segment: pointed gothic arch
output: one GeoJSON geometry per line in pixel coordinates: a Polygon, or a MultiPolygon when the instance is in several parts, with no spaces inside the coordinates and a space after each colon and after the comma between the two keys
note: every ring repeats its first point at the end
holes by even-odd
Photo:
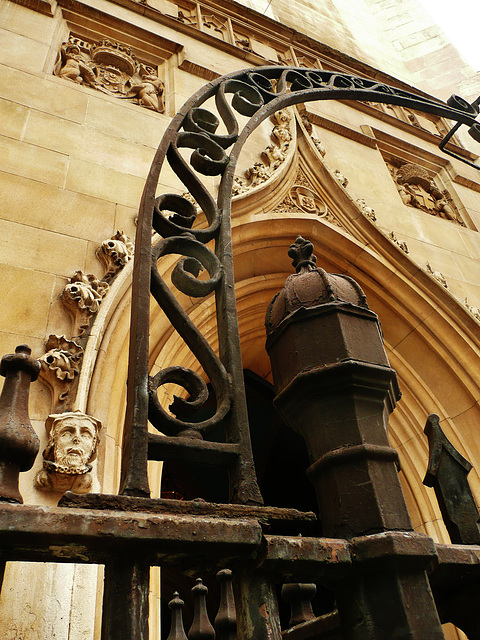
{"type": "MultiPolygon", "coordinates": [[[[435,498],[421,483],[427,465],[428,449],[423,427],[427,415],[434,410],[441,415],[444,431],[460,452],[473,462],[480,461],[480,452],[475,441],[474,430],[480,419],[479,397],[480,342],[477,322],[440,284],[418,266],[361,211],[300,131],[296,145],[280,173],[234,200],[232,211],[232,229],[238,315],[244,367],[269,380],[270,365],[264,346],[265,336],[263,324],[266,306],[291,272],[287,251],[296,234],[308,236],[314,244],[320,265],[328,271],[347,274],[355,278],[366,292],[370,307],[380,316],[390,363],[397,371],[403,398],[390,420],[392,445],[399,450],[403,468],[402,479],[414,525],[440,542],[448,540],[435,498]],[[298,166],[304,167],[343,227],[301,211],[274,213],[278,201],[294,183],[298,166]]],[[[111,486],[103,487],[103,491],[115,491],[119,480],[119,461],[122,419],[126,400],[125,380],[128,355],[128,315],[131,263],[121,275],[106,300],[92,332],[80,385],[88,411],[98,412],[106,394],[111,396],[108,415],[101,417],[107,425],[106,447],[112,455],[104,456],[108,468],[100,471],[104,478],[115,478],[111,486]]],[[[153,304],[150,331],[150,373],[179,362],[188,368],[199,369],[194,356],[173,330],[165,315],[153,304]]],[[[213,296],[200,301],[184,296],[187,312],[214,348],[218,349],[213,296]]],[[[157,494],[161,479],[159,465],[151,462],[153,492],[157,494]]],[[[175,260],[169,255],[162,263],[162,275],[169,276],[175,260]]],[[[474,470],[470,476],[474,490],[480,483],[478,475],[474,470]]]]}

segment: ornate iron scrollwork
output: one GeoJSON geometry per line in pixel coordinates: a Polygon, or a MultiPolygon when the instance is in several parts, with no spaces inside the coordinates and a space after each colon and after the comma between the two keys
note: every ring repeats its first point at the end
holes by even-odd
{"type": "Polygon", "coordinates": [[[244,392],[234,286],[230,215],[232,186],[237,158],[246,139],[263,120],[277,111],[290,105],[317,100],[356,100],[395,104],[444,117],[469,126],[469,133],[478,141],[477,103],[469,104],[456,96],[446,104],[371,80],[335,72],[273,66],[235,72],[212,82],[192,96],[173,119],[162,140],[149,173],[141,205],[136,239],[127,412],[125,425],[121,492],[132,495],[148,495],[147,462],[147,419],[167,435],[198,437],[211,426],[224,421],[227,445],[236,447],[236,464],[230,470],[230,496],[232,501],[260,504],[261,500],[254,473],[244,392]],[[195,372],[172,366],[148,381],[148,360],[149,290],[202,365],[215,391],[217,406],[214,417],[196,422],[191,417],[207,398],[205,383],[195,372]],[[215,292],[218,324],[219,350],[218,357],[182,309],[161,277],[156,265],[159,257],[175,252],[182,256],[171,280],[179,290],[191,296],[202,297],[215,292]],[[159,175],[165,159],[208,220],[206,227],[194,226],[198,208],[188,199],[177,194],[156,195],[159,175]],[[158,385],[173,381],[181,385],[191,394],[189,399],[176,398],[170,408],[173,416],[160,406],[156,393],[158,385]],[[201,176],[222,176],[216,198],[201,181],[201,176]],[[163,238],[151,252],[151,225],[163,238]],[[251,118],[240,132],[235,112],[251,118]],[[201,268],[207,268],[209,280],[197,280],[201,268]],[[212,97],[215,102],[216,114],[204,106],[212,97]],[[184,148],[193,149],[188,163],[182,154],[184,148]],[[215,244],[215,254],[205,245],[213,240],[215,244]],[[218,133],[221,123],[226,133],[218,133]]]}

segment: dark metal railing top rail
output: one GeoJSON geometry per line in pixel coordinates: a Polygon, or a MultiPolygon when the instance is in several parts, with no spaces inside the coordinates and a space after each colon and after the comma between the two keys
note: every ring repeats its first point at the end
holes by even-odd
{"type": "Polygon", "coordinates": [[[262,500],[254,472],[246,408],[234,287],[230,213],[233,177],[238,156],[246,139],[266,117],[285,107],[302,102],[318,100],[359,100],[399,105],[454,120],[458,126],[466,124],[472,137],[480,141],[480,124],[475,121],[478,111],[477,102],[471,105],[458,96],[452,96],[446,104],[367,79],[339,73],[300,68],[264,67],[232,73],[210,83],[191,97],[173,119],[156,153],[144,190],[137,229],[133,289],[127,404],[124,434],[120,494],[136,496],[150,496],[147,472],[148,451],[154,459],[195,455],[199,461],[228,466],[230,474],[230,502],[261,504],[262,500]],[[150,291],[202,366],[214,390],[217,404],[214,416],[200,421],[192,417],[208,396],[203,380],[195,373],[182,367],[168,367],[149,380],[149,343],[148,338],[150,291]],[[183,255],[172,273],[173,284],[182,292],[192,297],[203,297],[215,292],[219,345],[218,356],[182,309],[160,275],[156,263],[161,256],[173,253],[183,255]],[[170,165],[206,218],[204,227],[193,226],[198,209],[189,199],[177,194],[156,195],[160,173],[165,162],[170,165]],[[158,402],[157,388],[168,382],[180,383],[190,394],[189,400],[176,397],[168,413],[158,402]],[[208,443],[202,440],[204,433],[220,423],[225,425],[225,443],[208,443]],[[202,176],[221,176],[218,194],[212,194],[202,176]],[[146,433],[148,420],[168,439],[146,433]],[[164,238],[151,249],[152,228],[164,238]],[[241,131],[236,113],[250,118],[241,131]],[[195,277],[205,268],[210,275],[206,281],[195,277]],[[181,152],[185,147],[193,150],[188,162],[181,152]],[[214,253],[207,245],[212,240],[216,243],[214,253]],[[214,100],[216,114],[207,103],[214,100]]]}

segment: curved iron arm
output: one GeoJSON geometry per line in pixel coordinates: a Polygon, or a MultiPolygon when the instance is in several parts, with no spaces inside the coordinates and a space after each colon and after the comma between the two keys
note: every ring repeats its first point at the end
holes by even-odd
{"type": "MultiPolygon", "coordinates": [[[[308,69],[273,66],[234,72],[209,83],[191,97],[174,117],[157,150],[146,183],[140,208],[136,238],[127,401],[120,490],[123,494],[149,496],[147,472],[148,445],[147,424],[149,418],[159,429],[179,435],[185,434],[201,438],[201,431],[224,420],[227,443],[238,445],[237,464],[230,471],[230,498],[232,502],[261,503],[253,466],[245,398],[234,286],[230,215],[232,186],[235,168],[240,151],[247,138],[261,122],[278,110],[298,103],[319,100],[356,100],[399,105],[457,121],[454,130],[463,124],[468,125],[470,135],[480,142],[480,125],[476,121],[479,100],[472,104],[455,95],[445,104],[374,81],[346,74],[308,69]],[[149,347],[148,338],[150,290],[211,377],[217,394],[217,412],[208,424],[185,418],[186,407],[197,408],[206,396],[201,380],[192,371],[184,373],[175,366],[149,382],[149,347]],[[219,343],[219,358],[215,355],[193,324],[186,321],[175,305],[156,267],[156,261],[161,254],[173,252],[191,256],[182,260],[179,269],[183,275],[174,283],[181,290],[188,283],[188,295],[203,296],[215,290],[219,343]],[[177,194],[166,194],[155,199],[161,169],[166,159],[207,218],[207,228],[192,228],[197,210],[189,200],[177,194]],[[158,385],[173,379],[192,393],[192,400],[176,399],[170,408],[175,418],[160,409],[155,395],[158,385]],[[198,175],[221,176],[217,199],[211,194],[198,175]],[[201,254],[211,276],[209,282],[193,282],[201,266],[198,259],[201,254]],[[151,248],[152,228],[165,238],[153,252],[151,248]],[[235,111],[250,118],[240,133],[235,111]],[[211,97],[215,99],[217,115],[203,106],[211,97]],[[189,163],[182,156],[181,148],[193,149],[189,163]],[[205,245],[213,239],[215,243],[215,257],[205,245]],[[221,120],[227,133],[216,133],[221,120]],[[213,277],[207,264],[216,272],[213,277]]],[[[442,143],[444,147],[453,134],[453,129],[442,143]]]]}

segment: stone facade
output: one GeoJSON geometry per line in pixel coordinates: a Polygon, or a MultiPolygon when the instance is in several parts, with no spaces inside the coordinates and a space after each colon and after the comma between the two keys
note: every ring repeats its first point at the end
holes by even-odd
{"type": "MultiPolygon", "coordinates": [[[[31,387],[31,420],[47,454],[20,478],[25,503],[55,505],[66,484],[49,463],[56,463],[46,422],[61,413],[88,416],[103,428],[78,476],[88,473],[88,482],[70,485],[84,491],[115,493],[118,489],[128,347],[129,298],[136,219],[144,182],[163,131],[182,104],[208,81],[233,70],[276,63],[364,75],[409,90],[411,85],[443,99],[466,79],[474,85],[475,75],[448,44],[448,78],[444,71],[444,34],[429,26],[417,0],[360,3],[353,0],[202,2],[165,0],[72,2],[65,0],[3,0],[0,88],[2,155],[1,165],[0,264],[7,301],[0,313],[0,353],[11,353],[17,344],[28,343],[43,365],[40,380],[31,387]],[[421,17],[401,30],[396,21],[404,13],[421,17]]],[[[426,468],[427,446],[422,430],[428,412],[440,413],[444,430],[475,467],[470,476],[474,493],[480,497],[480,448],[472,433],[479,421],[480,172],[438,151],[438,143],[451,125],[441,118],[374,104],[324,101],[278,112],[256,130],[245,146],[236,171],[233,205],[233,237],[244,367],[270,381],[270,365],[264,347],[263,317],[268,303],[290,272],[287,248],[299,233],[313,239],[321,267],[357,278],[381,320],[391,365],[397,369],[404,397],[391,420],[391,439],[402,460],[404,488],[415,528],[439,540],[448,540],[436,502],[419,481],[426,468]]],[[[46,566],[34,570],[9,564],[0,609],[0,634],[8,640],[93,640],[101,637],[96,605],[98,567],[46,566]]],[[[154,310],[150,329],[152,374],[172,364],[196,367],[189,349],[173,334],[164,314],[154,310]]],[[[198,305],[185,296],[180,301],[215,349],[217,340],[212,300],[198,305]]],[[[477,163],[480,146],[460,131],[451,148],[462,157],[477,163]]],[[[184,194],[185,186],[167,170],[160,179],[163,191],[184,194]]],[[[150,482],[156,496],[160,493],[162,466],[152,465],[150,482]]],[[[152,581],[152,612],[160,599],[158,576],[152,581]]],[[[160,638],[158,620],[152,615],[151,638],[160,638]]],[[[170,273],[174,261],[165,258],[161,273],[170,273]]],[[[450,628],[448,638],[461,638],[450,628]]]]}

